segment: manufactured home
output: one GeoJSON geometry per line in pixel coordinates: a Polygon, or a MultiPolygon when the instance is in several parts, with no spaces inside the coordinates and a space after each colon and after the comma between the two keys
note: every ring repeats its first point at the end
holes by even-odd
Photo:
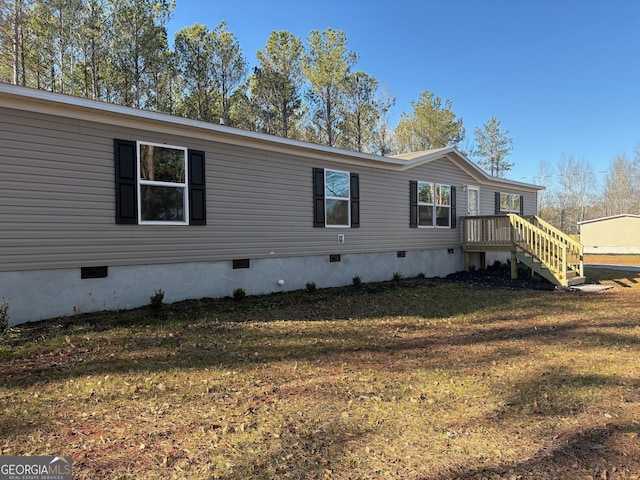
{"type": "Polygon", "coordinates": [[[584,246],[585,253],[596,254],[640,254],[640,215],[621,214],[613,216],[579,222],[580,241],[584,246]]]}
{"type": "MultiPolygon", "coordinates": [[[[390,157],[363,154],[49,92],[2,84],[0,93],[0,298],[8,299],[10,324],[101,310],[126,309],[147,304],[155,290],[165,291],[165,301],[226,296],[241,287],[248,295],[300,289],[312,281],[319,287],[348,285],[356,275],[366,282],[389,280],[396,272],[408,277],[422,273],[429,277],[446,275],[503,253],[490,248],[464,249],[465,218],[507,218],[508,214],[531,216],[536,215],[538,186],[491,177],[453,147],[390,157]]],[[[479,236],[489,222],[471,224],[466,237],[479,236]]]]}

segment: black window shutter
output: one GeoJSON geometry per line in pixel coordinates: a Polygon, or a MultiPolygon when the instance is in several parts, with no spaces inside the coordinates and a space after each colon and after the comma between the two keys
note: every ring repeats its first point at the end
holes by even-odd
{"type": "Polygon", "coordinates": [[[350,180],[351,220],[351,228],[360,228],[360,207],[359,184],[359,174],[351,173],[350,176],[350,180]]]}
{"type": "Polygon", "coordinates": [[[325,215],[324,192],[325,187],[324,182],[324,169],[318,168],[313,168],[313,212],[314,216],[313,223],[313,227],[325,227],[325,215]]]}
{"type": "Polygon", "coordinates": [[[116,204],[116,224],[138,224],[136,164],[136,141],[114,139],[115,166],[115,182],[116,204]]]}
{"type": "Polygon", "coordinates": [[[205,206],[206,202],[205,175],[205,155],[204,151],[188,150],[188,161],[189,179],[188,183],[189,193],[189,223],[192,225],[206,225],[206,210],[205,206]]]}
{"type": "Polygon", "coordinates": [[[456,201],[456,188],[455,186],[451,186],[451,228],[454,229],[457,227],[457,222],[456,201]]]}
{"type": "Polygon", "coordinates": [[[500,192],[495,192],[495,214],[498,215],[501,213],[501,207],[500,196],[500,192]]]}
{"type": "Polygon", "coordinates": [[[418,198],[417,181],[410,181],[410,228],[418,228],[418,198]]]}
{"type": "Polygon", "coordinates": [[[520,204],[519,213],[520,215],[524,215],[524,196],[522,195],[520,195],[520,204]]]}

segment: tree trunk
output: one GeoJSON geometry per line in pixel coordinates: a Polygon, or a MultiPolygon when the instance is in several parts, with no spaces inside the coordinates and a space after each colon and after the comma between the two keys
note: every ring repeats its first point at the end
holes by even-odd
{"type": "Polygon", "coordinates": [[[20,68],[19,64],[20,52],[20,37],[21,39],[20,30],[20,23],[19,25],[20,17],[19,12],[20,6],[20,2],[17,0],[14,3],[13,28],[14,26],[13,49],[13,84],[18,85],[19,83],[19,74],[20,68]]]}

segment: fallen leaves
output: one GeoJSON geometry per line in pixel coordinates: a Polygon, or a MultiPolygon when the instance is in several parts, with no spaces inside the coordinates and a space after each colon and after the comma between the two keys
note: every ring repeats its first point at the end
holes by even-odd
{"type": "Polygon", "coordinates": [[[371,290],[319,290],[311,296],[301,292],[239,302],[199,301],[177,305],[170,324],[149,323],[142,313],[125,312],[88,320],[71,319],[49,330],[44,326],[12,332],[12,354],[0,357],[0,420],[0,438],[5,439],[0,455],[24,454],[45,448],[73,455],[76,478],[106,477],[115,467],[125,475],[142,478],[407,478],[420,479],[467,478],[631,478],[640,467],[638,374],[638,287],[615,291],[607,297],[574,295],[518,289],[516,283],[501,291],[493,277],[480,284],[431,280],[372,286],[371,290]],[[124,325],[120,315],[133,317],[124,325]]]}

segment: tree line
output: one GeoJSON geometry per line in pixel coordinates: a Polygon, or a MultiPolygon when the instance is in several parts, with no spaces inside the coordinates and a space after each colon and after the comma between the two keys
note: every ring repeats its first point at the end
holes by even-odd
{"type": "MultiPolygon", "coordinates": [[[[513,164],[508,159],[514,143],[495,116],[473,131],[473,139],[468,141],[462,119],[453,112],[452,103],[425,89],[411,104],[412,112],[402,114],[394,129],[389,124],[389,114],[396,101],[370,73],[355,69],[360,56],[348,48],[345,32],[329,28],[310,31],[305,40],[286,31],[273,31],[251,67],[238,41],[224,20],[212,29],[198,22],[176,32],[171,50],[166,29],[176,4],[174,0],[0,0],[0,81],[251,130],[360,152],[388,155],[455,146],[495,177],[506,177],[513,164]]],[[[617,214],[640,214],[640,147],[632,159],[620,155],[611,164],[602,182],[589,163],[566,155],[554,166],[541,161],[535,182],[546,187],[539,197],[540,215],[567,233],[576,233],[580,221],[617,214]]]]}
{"type": "Polygon", "coordinates": [[[606,171],[595,172],[589,161],[584,159],[577,159],[572,155],[563,155],[555,167],[544,161],[540,162],[535,183],[545,186],[546,190],[539,192],[539,212],[542,217],[566,233],[575,234],[579,232],[579,222],[604,217],[623,214],[640,215],[640,143],[632,159],[626,155],[620,155],[613,159],[606,171]]]}
{"type": "Polygon", "coordinates": [[[355,68],[360,56],[348,48],[345,32],[328,28],[323,31],[312,30],[304,40],[286,31],[273,31],[262,50],[257,52],[255,66],[250,67],[237,38],[224,21],[211,29],[199,23],[183,28],[175,34],[172,50],[169,44],[167,25],[175,7],[175,0],[0,0],[0,81],[210,122],[361,152],[387,155],[453,146],[474,157],[492,175],[504,177],[512,165],[506,160],[513,143],[495,118],[474,131],[474,147],[462,148],[466,135],[462,120],[453,112],[451,103],[426,90],[412,104],[413,112],[402,114],[396,128],[389,126],[389,114],[396,100],[381,87],[375,76],[355,68]]]}

